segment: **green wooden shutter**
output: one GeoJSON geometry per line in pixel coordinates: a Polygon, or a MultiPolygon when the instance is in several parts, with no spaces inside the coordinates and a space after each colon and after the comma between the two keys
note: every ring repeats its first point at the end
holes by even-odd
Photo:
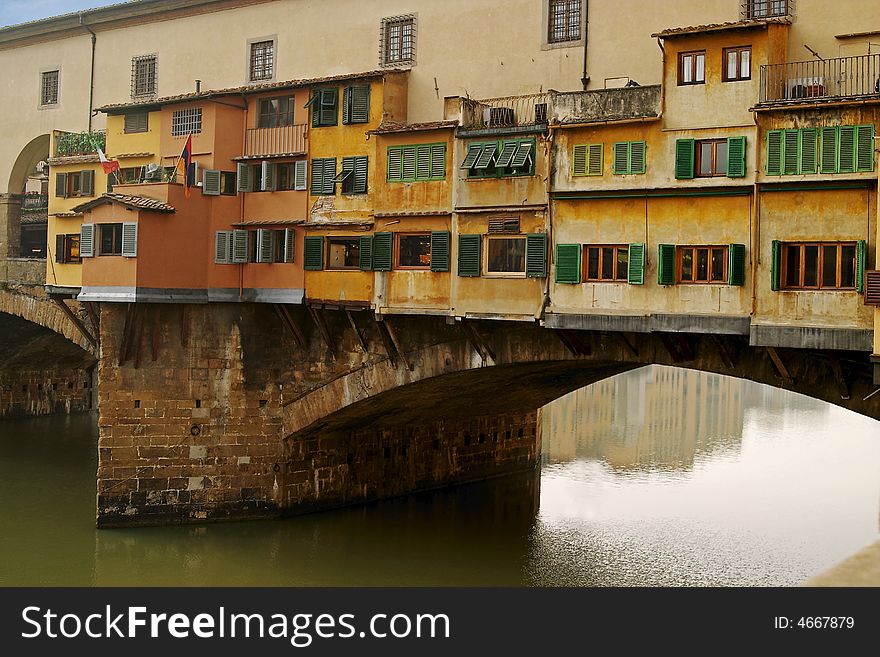
{"type": "Polygon", "coordinates": [[[416,147],[416,180],[429,180],[431,176],[431,149],[429,145],[420,145],[416,147]]]}
{"type": "Polygon", "coordinates": [[[323,192],[324,159],[313,159],[311,166],[311,176],[310,195],[321,195],[323,192]]]}
{"type": "Polygon", "coordinates": [[[813,174],[817,173],[818,167],[818,129],[802,129],[800,132],[800,153],[799,172],[802,174],[813,174]]]}
{"type": "Polygon", "coordinates": [[[633,243],[628,245],[628,283],[634,285],[644,285],[644,279],[646,245],[643,243],[633,243]]]}
{"type": "Polygon", "coordinates": [[[320,109],[321,91],[317,89],[313,94],[310,100],[306,105],[307,108],[311,107],[312,117],[312,127],[315,128],[320,127],[320,109]]]}
{"type": "Polygon", "coordinates": [[[838,172],[843,173],[853,173],[856,169],[856,164],[855,159],[856,153],[855,126],[840,126],[838,130],[839,137],[838,142],[838,172]]]}
{"type": "Polygon", "coordinates": [[[800,143],[798,130],[787,129],[783,131],[783,174],[788,175],[794,175],[798,173],[798,167],[800,159],[800,143]]]}
{"type": "Polygon", "coordinates": [[[323,269],[323,261],[324,249],[323,242],[324,238],[321,236],[305,236],[304,239],[303,265],[305,270],[314,271],[318,271],[323,269]]]}
{"type": "Polygon", "coordinates": [[[359,246],[360,260],[359,265],[361,270],[368,271],[373,268],[373,236],[361,236],[359,239],[359,246]]]}
{"type": "Polygon", "coordinates": [[[665,244],[659,244],[658,274],[658,284],[663,285],[675,285],[675,245],[665,244]]]}
{"type": "Polygon", "coordinates": [[[94,183],[95,179],[95,174],[94,170],[84,170],[81,174],[81,196],[95,196],[95,187],[94,183]]]}
{"type": "Polygon", "coordinates": [[[820,163],[821,169],[821,173],[837,173],[837,167],[838,133],[838,127],[824,127],[820,129],[821,157],[820,163]]]}
{"type": "Polygon", "coordinates": [[[860,172],[872,172],[874,169],[874,136],[875,130],[873,124],[856,126],[856,170],[860,172]]]}
{"type": "Polygon", "coordinates": [[[555,282],[565,284],[579,284],[581,281],[581,254],[582,246],[579,244],[556,244],[555,271],[555,282]]]}
{"type": "Polygon", "coordinates": [[[353,185],[353,192],[356,194],[366,194],[368,191],[368,156],[362,156],[360,157],[354,158],[354,171],[352,175],[354,176],[353,185]]]}
{"type": "Polygon", "coordinates": [[[321,97],[319,109],[320,113],[320,126],[332,126],[337,125],[338,119],[338,88],[333,88],[321,89],[321,97]]]}
{"type": "Polygon", "coordinates": [[[738,286],[744,285],[745,279],[745,245],[741,244],[730,244],[728,248],[729,250],[728,275],[728,284],[738,286]]]}
{"type": "Polygon", "coordinates": [[[594,144],[589,146],[587,170],[587,175],[596,176],[602,176],[604,172],[604,160],[603,156],[604,152],[604,148],[602,144],[594,144]]]}
{"type": "Polygon", "coordinates": [[[387,153],[387,182],[402,182],[402,149],[399,147],[389,147],[387,153]]]}
{"type": "Polygon", "coordinates": [[[458,237],[458,275],[462,277],[480,277],[481,240],[481,235],[467,234],[460,234],[458,237]]]}
{"type": "Polygon", "coordinates": [[[443,180],[446,176],[446,144],[434,144],[431,148],[431,178],[435,180],[443,180]]]}
{"type": "Polygon", "coordinates": [[[646,171],[646,142],[642,141],[634,141],[629,144],[630,157],[629,160],[629,173],[634,174],[644,174],[646,171]]]}
{"type": "Polygon", "coordinates": [[[334,158],[328,158],[323,160],[323,170],[322,195],[335,195],[336,191],[336,187],[335,178],[337,174],[337,160],[334,158]]]}
{"type": "Polygon", "coordinates": [[[695,141],[692,139],[676,139],[675,166],[675,177],[678,179],[690,179],[694,178],[694,173],[695,141]]]}
{"type": "Polygon", "coordinates": [[[547,276],[547,235],[543,233],[526,234],[526,276],[532,278],[543,278],[547,276]]]}
{"type": "Polygon", "coordinates": [[[406,182],[412,182],[416,180],[417,168],[417,148],[414,146],[407,146],[402,149],[402,180],[406,182]]]}
{"type": "Polygon", "coordinates": [[[369,123],[370,90],[369,85],[357,85],[359,86],[346,87],[343,105],[343,124],[369,123]]]}
{"type": "Polygon", "coordinates": [[[777,291],[781,288],[781,276],[782,244],[779,240],[773,240],[771,243],[771,291],[777,291]]]}
{"type": "Polygon", "coordinates": [[[343,124],[350,124],[351,106],[352,87],[345,87],[343,97],[343,116],[342,120],[343,124]]]}
{"type": "Polygon", "coordinates": [[[766,175],[782,175],[783,146],[783,130],[772,130],[767,132],[766,175]]]}
{"type": "Polygon", "coordinates": [[[56,197],[63,198],[67,196],[67,173],[56,173],[55,194],[56,197]]]}
{"type": "Polygon", "coordinates": [[[588,156],[590,147],[587,145],[574,145],[572,152],[572,175],[577,176],[588,175],[588,156]]]}
{"type": "Polygon", "coordinates": [[[863,294],[865,285],[865,274],[867,259],[867,243],[864,239],[857,242],[856,257],[856,291],[863,294]]]}
{"type": "Polygon", "coordinates": [[[381,233],[376,233],[373,238],[372,263],[372,267],[374,271],[390,271],[392,267],[393,241],[393,234],[389,232],[383,232],[381,233]]]}
{"type": "Polygon", "coordinates": [[[431,271],[436,272],[448,272],[450,269],[450,249],[451,235],[449,231],[433,231],[431,234],[431,271]]]}
{"type": "Polygon", "coordinates": [[[728,138],[728,150],[727,173],[727,177],[744,177],[746,174],[746,136],[732,137],[728,138]]]}
{"type": "Polygon", "coordinates": [[[613,146],[613,173],[617,175],[629,173],[629,142],[616,142],[613,146]]]}

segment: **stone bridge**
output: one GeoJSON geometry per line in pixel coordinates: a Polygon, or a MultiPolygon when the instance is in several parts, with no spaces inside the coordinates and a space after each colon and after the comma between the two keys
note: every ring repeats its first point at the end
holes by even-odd
{"type": "Polygon", "coordinates": [[[454,321],[441,316],[376,316],[369,311],[335,310],[262,304],[160,305],[137,304],[136,308],[104,305],[101,310],[99,489],[98,524],[104,526],[268,517],[332,508],[494,476],[534,466],[540,455],[540,407],[572,390],[620,372],[654,363],[698,369],[747,379],[803,393],[880,419],[880,394],[874,396],[868,355],[844,351],[779,349],[749,346],[748,337],[677,333],[634,333],[548,329],[536,323],[493,321],[454,321]]]}

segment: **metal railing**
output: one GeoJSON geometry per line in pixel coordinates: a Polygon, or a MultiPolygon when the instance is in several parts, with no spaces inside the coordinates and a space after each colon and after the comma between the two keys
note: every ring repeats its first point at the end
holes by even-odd
{"type": "Polygon", "coordinates": [[[32,212],[35,210],[44,210],[49,207],[49,196],[46,194],[26,194],[21,197],[21,209],[27,212],[32,212]]]}
{"type": "Polygon", "coordinates": [[[760,103],[798,102],[807,99],[842,99],[880,95],[880,53],[876,54],[760,66],[760,103]]]}
{"type": "Polygon", "coordinates": [[[462,127],[473,129],[484,129],[544,125],[548,124],[548,115],[550,104],[550,93],[513,96],[479,100],[464,100],[465,108],[462,119],[462,127]]]}
{"type": "Polygon", "coordinates": [[[793,13],[794,9],[795,0],[742,0],[740,14],[743,20],[759,20],[765,18],[774,18],[791,17],[793,13]]]}
{"type": "Polygon", "coordinates": [[[307,150],[307,126],[303,124],[292,125],[270,128],[251,128],[247,130],[244,156],[252,156],[284,155],[291,154],[305,154],[307,150]]]}

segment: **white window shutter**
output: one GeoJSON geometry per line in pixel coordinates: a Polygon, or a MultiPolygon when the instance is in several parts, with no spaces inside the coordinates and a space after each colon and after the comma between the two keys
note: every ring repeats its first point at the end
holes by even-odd
{"type": "Polygon", "coordinates": [[[261,165],[261,189],[264,191],[275,191],[276,187],[275,164],[269,161],[263,161],[261,165]]]}
{"type": "Polygon", "coordinates": [[[202,191],[204,195],[220,196],[221,190],[221,172],[218,170],[203,170],[203,182],[202,191]]]}
{"type": "Polygon", "coordinates": [[[232,230],[232,255],[231,262],[238,264],[248,263],[249,231],[245,230],[232,230]]]}
{"type": "Polygon", "coordinates": [[[81,224],[80,243],[80,257],[94,257],[94,242],[95,224],[81,224]]]}
{"type": "Polygon", "coordinates": [[[231,231],[217,231],[215,234],[215,263],[222,264],[227,264],[231,262],[231,231]]]}
{"type": "Polygon", "coordinates": [[[296,162],[295,161],[294,180],[294,190],[301,191],[307,190],[308,172],[308,160],[301,160],[296,162]]]}
{"type": "Polygon", "coordinates": [[[257,240],[256,249],[256,261],[259,263],[272,263],[274,260],[274,231],[267,229],[259,229],[256,236],[257,240]]]}
{"type": "Polygon", "coordinates": [[[122,224],[122,250],[121,255],[124,257],[137,257],[138,223],[134,222],[126,222],[122,224]]]}
{"type": "Polygon", "coordinates": [[[237,192],[249,192],[253,191],[253,182],[251,176],[250,164],[239,162],[237,165],[237,192]]]}
{"type": "Polygon", "coordinates": [[[295,240],[295,231],[292,229],[285,229],[283,233],[284,237],[283,262],[288,263],[294,262],[295,240]]]}

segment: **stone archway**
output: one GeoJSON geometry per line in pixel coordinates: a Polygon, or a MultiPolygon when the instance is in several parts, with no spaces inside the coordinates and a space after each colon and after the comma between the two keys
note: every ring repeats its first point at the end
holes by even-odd
{"type": "MultiPolygon", "coordinates": [[[[29,175],[40,161],[48,159],[50,143],[50,137],[47,133],[33,138],[20,152],[12,168],[5,193],[0,193],[0,261],[4,262],[10,258],[16,258],[20,256],[21,229],[21,195],[24,191],[29,175]]],[[[3,279],[8,278],[4,266],[3,279]]]]}

